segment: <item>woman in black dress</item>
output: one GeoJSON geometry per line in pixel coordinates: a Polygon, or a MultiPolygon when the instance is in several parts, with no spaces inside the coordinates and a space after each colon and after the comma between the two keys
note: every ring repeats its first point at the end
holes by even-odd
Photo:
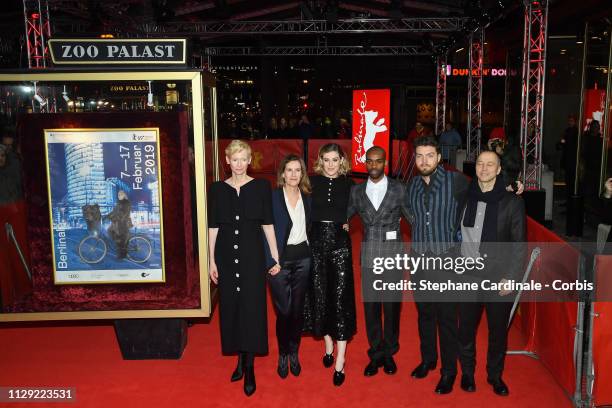
{"type": "Polygon", "coordinates": [[[311,331],[315,336],[323,336],[325,341],[325,355],[322,360],[325,367],[331,367],[334,362],[334,340],[338,343],[333,382],[336,386],[340,386],[344,381],[345,376],[344,372],[345,356],[347,342],[356,332],[356,318],[351,243],[347,229],[347,212],[350,190],[354,182],[346,176],[350,165],[339,144],[331,143],[321,147],[315,167],[317,175],[311,178],[312,188],[312,223],[311,232],[313,268],[307,303],[305,310],[305,330],[311,331]]]}
{"type": "Polygon", "coordinates": [[[226,149],[226,161],[231,166],[232,175],[229,179],[213,183],[210,188],[208,213],[209,243],[210,258],[209,273],[211,280],[219,285],[219,307],[222,349],[224,354],[238,354],[238,364],[231,378],[232,382],[244,378],[244,391],[249,397],[255,390],[254,355],[268,353],[266,297],[266,270],[271,274],[277,274],[280,270],[277,247],[274,232],[271,204],[271,190],[268,182],[264,180],[254,179],[247,175],[247,169],[251,159],[251,150],[248,144],[239,140],[233,140],[226,149]],[[275,264],[268,269],[266,263],[264,243],[264,235],[275,264]]]}
{"type": "MultiPolygon", "coordinates": [[[[269,277],[270,289],[276,312],[276,333],[279,351],[277,373],[282,379],[286,378],[290,370],[294,376],[299,376],[301,369],[298,354],[303,324],[305,294],[308,287],[311,267],[311,251],[309,245],[308,231],[310,223],[311,207],[310,196],[311,188],[304,161],[297,155],[289,154],[281,161],[278,171],[277,183],[279,188],[272,192],[272,204],[275,234],[279,252],[279,261],[282,268],[280,273],[269,277]]],[[[270,258],[268,264],[275,264],[270,258]]]]}

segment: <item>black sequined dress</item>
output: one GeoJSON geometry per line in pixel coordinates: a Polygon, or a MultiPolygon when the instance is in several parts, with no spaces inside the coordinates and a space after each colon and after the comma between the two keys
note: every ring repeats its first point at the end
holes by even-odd
{"type": "Polygon", "coordinates": [[[311,242],[313,266],[310,283],[305,302],[304,330],[316,336],[330,335],[334,340],[349,340],[356,331],[356,315],[351,243],[349,235],[342,227],[346,220],[348,202],[352,180],[344,176],[329,178],[322,176],[313,176],[311,180],[313,189],[312,196],[312,222],[310,238],[311,242]]]}

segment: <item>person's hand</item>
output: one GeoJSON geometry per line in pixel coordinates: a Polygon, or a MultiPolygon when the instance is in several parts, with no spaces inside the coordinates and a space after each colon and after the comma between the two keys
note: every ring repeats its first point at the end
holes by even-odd
{"type": "Polygon", "coordinates": [[[612,178],[608,178],[605,183],[604,186],[605,187],[604,196],[609,199],[610,198],[612,198],[612,178]]]}
{"type": "Polygon", "coordinates": [[[342,228],[346,231],[348,232],[349,230],[349,225],[350,224],[347,223],[343,224],[342,228]]]}
{"type": "MultiPolygon", "coordinates": [[[[501,296],[505,296],[511,293],[513,291],[511,290],[506,290],[502,289],[499,291],[499,295],[501,296]]],[[[504,284],[510,282],[506,279],[501,279],[500,284],[504,284]]]]}
{"type": "Polygon", "coordinates": [[[275,276],[276,275],[280,272],[281,268],[279,264],[278,263],[271,268],[270,268],[268,272],[271,276],[275,276]]]}
{"type": "MultiPolygon", "coordinates": [[[[517,188],[516,193],[517,195],[521,195],[524,191],[524,185],[521,181],[517,180],[516,182],[516,186],[517,188]]],[[[506,189],[507,191],[512,192],[514,191],[514,188],[512,184],[511,184],[506,187],[506,189]]]]}
{"type": "Polygon", "coordinates": [[[214,262],[210,264],[209,271],[209,275],[212,281],[216,284],[218,283],[218,272],[216,264],[214,262]]]}

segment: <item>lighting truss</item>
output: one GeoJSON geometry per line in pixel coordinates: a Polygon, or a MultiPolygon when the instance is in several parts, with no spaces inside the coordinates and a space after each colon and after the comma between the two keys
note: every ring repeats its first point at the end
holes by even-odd
{"type": "Polygon", "coordinates": [[[333,22],[325,20],[298,20],[276,21],[238,21],[216,22],[170,22],[156,27],[155,31],[180,35],[193,35],[198,34],[202,36],[209,34],[290,34],[337,33],[403,33],[426,32],[448,32],[461,31],[470,18],[406,18],[404,19],[346,19],[333,22]]]}
{"type": "Polygon", "coordinates": [[[436,111],[435,134],[438,135],[444,131],[445,125],[446,90],[446,70],[447,58],[445,54],[444,56],[438,56],[436,69],[437,69],[436,98],[436,111]]]}
{"type": "Polygon", "coordinates": [[[520,137],[523,162],[522,173],[525,190],[537,190],[541,188],[542,165],[542,137],[543,125],[546,61],[548,0],[532,0],[524,2],[524,31],[521,114],[521,128],[520,137]]]}
{"type": "Polygon", "coordinates": [[[50,38],[50,28],[48,0],[23,0],[23,7],[25,27],[25,34],[28,56],[28,64],[29,68],[45,68],[47,65],[47,60],[49,56],[48,48],[46,43],[46,39],[50,38]]]}
{"type": "Polygon", "coordinates": [[[209,47],[204,49],[204,55],[213,57],[242,56],[308,56],[317,55],[340,56],[369,56],[373,55],[382,56],[408,56],[431,55],[431,51],[424,49],[420,46],[321,46],[285,46],[281,47],[209,47]]]}
{"type": "Polygon", "coordinates": [[[468,106],[467,129],[467,161],[474,161],[480,152],[481,148],[482,102],[483,78],[482,74],[484,51],[484,29],[480,28],[470,35],[470,46],[469,55],[470,67],[468,81],[468,106]]]}

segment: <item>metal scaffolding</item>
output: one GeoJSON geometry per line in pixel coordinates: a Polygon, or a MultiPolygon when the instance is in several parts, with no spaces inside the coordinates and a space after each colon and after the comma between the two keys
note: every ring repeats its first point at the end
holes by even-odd
{"type": "Polygon", "coordinates": [[[468,106],[467,129],[467,144],[466,161],[474,161],[480,152],[481,148],[482,89],[483,83],[482,68],[483,70],[484,44],[484,29],[480,28],[470,35],[469,65],[470,64],[468,83],[468,106]]]}
{"type": "Polygon", "coordinates": [[[510,99],[511,95],[510,80],[511,76],[510,73],[511,69],[510,64],[510,55],[508,50],[506,53],[506,60],[505,67],[506,73],[504,85],[504,100],[503,123],[503,128],[506,135],[509,134],[508,122],[509,122],[511,113],[510,108],[510,99]]]}
{"type": "Polygon", "coordinates": [[[25,29],[25,34],[28,56],[28,68],[45,68],[47,65],[47,60],[49,56],[48,48],[46,43],[46,39],[50,38],[50,24],[48,2],[47,0],[23,0],[23,6],[25,29]]]}
{"type": "Polygon", "coordinates": [[[446,73],[447,55],[437,57],[437,67],[436,102],[436,111],[435,134],[438,135],[443,132],[445,127],[446,103],[446,73]]]}
{"type": "Polygon", "coordinates": [[[225,57],[230,56],[304,56],[317,55],[340,56],[406,56],[431,55],[432,52],[424,49],[420,46],[328,46],[283,46],[277,47],[273,46],[267,47],[208,47],[204,49],[204,55],[217,57],[221,56],[225,57]]]}
{"type": "Polygon", "coordinates": [[[237,21],[215,22],[169,22],[156,27],[156,32],[169,33],[177,35],[192,35],[197,34],[201,36],[216,34],[290,34],[339,33],[403,33],[426,32],[450,32],[461,31],[470,19],[466,18],[416,18],[392,19],[345,19],[332,22],[325,20],[298,20],[276,21],[237,21]]]}
{"type": "Polygon", "coordinates": [[[522,173],[525,190],[537,190],[541,189],[542,167],[542,141],[545,83],[548,0],[530,0],[524,2],[524,31],[521,114],[521,128],[520,137],[523,161],[522,173]]]}

